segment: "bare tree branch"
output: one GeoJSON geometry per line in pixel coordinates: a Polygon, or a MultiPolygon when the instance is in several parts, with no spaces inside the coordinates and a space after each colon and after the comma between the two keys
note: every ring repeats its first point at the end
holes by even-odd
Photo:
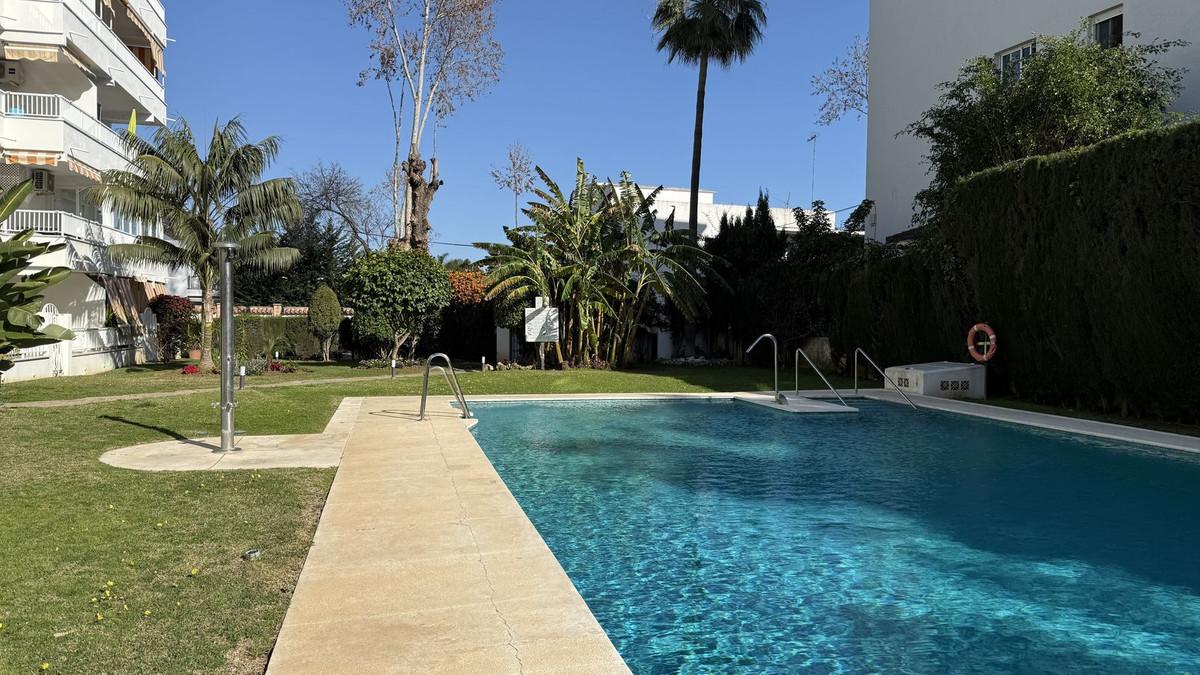
{"type": "Polygon", "coordinates": [[[868,42],[860,36],[856,36],[846,55],[836,60],[832,66],[823,73],[812,78],[813,96],[823,97],[818,124],[825,126],[829,126],[851,112],[855,112],[860,119],[868,113],[868,78],[869,74],[868,51],[868,42]]]}
{"type": "MultiPolygon", "coordinates": [[[[360,83],[373,78],[389,82],[402,80],[413,98],[409,134],[408,162],[394,162],[394,168],[426,166],[420,158],[425,129],[432,116],[436,123],[451,116],[463,102],[474,100],[498,81],[504,53],[493,37],[495,25],[494,7],[496,0],[344,0],[351,23],[366,27],[371,35],[372,65],[360,75],[360,83]]],[[[413,185],[430,186],[438,182],[436,178],[410,176],[405,181],[404,204],[401,210],[401,228],[410,244],[427,234],[428,222],[409,227],[409,219],[415,216],[413,185]]],[[[430,193],[419,197],[426,212],[432,197],[430,193]]]]}

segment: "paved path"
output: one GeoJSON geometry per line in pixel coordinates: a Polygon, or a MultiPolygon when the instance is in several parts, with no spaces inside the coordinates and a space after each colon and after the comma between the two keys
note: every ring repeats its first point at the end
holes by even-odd
{"type": "Polygon", "coordinates": [[[218,471],[242,469],[299,468],[330,468],[339,466],[343,450],[357,419],[363,399],[348,397],[343,400],[321,434],[302,435],[250,436],[237,439],[238,452],[221,454],[213,452],[221,447],[219,438],[191,439],[177,439],[111,450],[100,457],[100,461],[115,467],[147,471],[218,471]]]}
{"type": "Polygon", "coordinates": [[[431,397],[431,421],[417,422],[418,397],[364,399],[346,447],[306,562],[267,670],[270,675],[305,673],[626,673],[630,672],[557,561],[445,397],[431,397]]]}
{"type": "MultiPolygon", "coordinates": [[[[219,387],[204,388],[168,391],[139,393],[120,395],[41,401],[7,403],[0,406],[7,408],[50,408],[76,406],[130,400],[139,400],[165,398],[204,393],[219,393],[219,387]]],[[[248,385],[247,390],[285,388],[289,387],[385,380],[390,379],[390,375],[347,377],[290,381],[286,382],[248,385]]],[[[419,377],[420,373],[397,374],[397,379],[419,377]]]]}

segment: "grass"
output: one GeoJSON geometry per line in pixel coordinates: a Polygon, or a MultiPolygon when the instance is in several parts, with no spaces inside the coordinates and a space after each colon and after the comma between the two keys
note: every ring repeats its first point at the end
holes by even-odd
{"type": "MultiPolygon", "coordinates": [[[[104,450],[179,436],[209,436],[217,434],[216,391],[162,399],[128,400],[55,409],[0,409],[0,495],[0,672],[31,672],[48,662],[50,672],[260,672],[277,634],[334,474],[332,470],[289,470],[181,473],[147,473],[112,468],[97,461],[104,450]],[[264,553],[258,560],[242,560],[242,553],[255,547],[264,553]]],[[[724,391],[769,388],[772,376],[767,370],[663,368],[637,372],[542,372],[466,373],[460,381],[471,395],[495,393],[724,391]]],[[[238,427],[252,434],[312,433],[321,430],[343,397],[418,393],[419,377],[245,391],[239,395],[238,427]]],[[[79,383],[79,392],[96,392],[92,378],[71,378],[56,383],[70,396],[69,385],[79,383]]],[[[434,383],[435,393],[448,393],[443,382],[434,383]]],[[[123,377],[115,374],[92,376],[100,381],[123,377]]],[[[141,374],[154,381],[162,375],[150,370],[141,374]]]]}
{"type": "MultiPolygon", "coordinates": [[[[191,390],[215,389],[219,387],[219,376],[214,374],[182,375],[181,370],[185,362],[173,364],[151,364],[110,371],[94,375],[66,378],[52,378],[4,384],[0,392],[0,400],[8,403],[74,399],[108,396],[191,390]]],[[[387,376],[388,370],[364,369],[341,363],[302,362],[297,364],[298,370],[293,373],[271,373],[247,378],[247,388],[269,384],[322,379],[387,376]]],[[[401,372],[414,373],[419,371],[409,370],[401,372]]]]}

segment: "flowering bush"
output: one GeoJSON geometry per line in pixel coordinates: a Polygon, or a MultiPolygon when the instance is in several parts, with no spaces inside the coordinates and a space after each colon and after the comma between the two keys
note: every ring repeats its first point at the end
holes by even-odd
{"type": "Polygon", "coordinates": [[[193,310],[190,300],[179,296],[160,295],[151,302],[150,307],[157,321],[157,333],[161,361],[168,362],[174,359],[181,350],[187,348],[189,326],[193,320],[193,310]]]}
{"type": "MultiPolygon", "coordinates": [[[[363,369],[391,369],[391,359],[369,359],[359,361],[356,367],[363,369]]],[[[397,368],[405,368],[414,367],[422,365],[422,361],[415,359],[407,359],[401,358],[396,360],[397,368]]]]}
{"type": "Polygon", "coordinates": [[[292,373],[297,371],[296,367],[291,363],[283,361],[271,361],[269,365],[269,369],[271,372],[284,373],[292,373]]]}
{"type": "Polygon", "coordinates": [[[240,363],[246,370],[247,376],[255,376],[264,374],[268,370],[270,363],[267,358],[249,358],[240,363]]]}
{"type": "Polygon", "coordinates": [[[477,305],[483,303],[488,285],[488,277],[481,272],[473,270],[463,270],[461,271],[450,271],[448,275],[452,290],[452,305],[477,305]]]}
{"type": "Polygon", "coordinates": [[[194,375],[200,373],[200,369],[196,365],[192,364],[188,364],[181,370],[181,374],[186,375],[194,375]]]}

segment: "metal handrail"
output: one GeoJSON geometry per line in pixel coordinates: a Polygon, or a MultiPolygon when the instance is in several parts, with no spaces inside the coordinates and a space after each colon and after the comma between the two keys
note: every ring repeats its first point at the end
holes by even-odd
{"type": "Polygon", "coordinates": [[[427,360],[423,378],[422,392],[419,419],[423,421],[426,417],[426,413],[430,371],[434,368],[440,369],[462,410],[462,419],[470,419],[472,415],[457,379],[449,357],[443,353],[437,353],[430,356],[427,360]],[[433,362],[441,357],[445,362],[447,367],[434,366],[433,362]]]}
{"type": "MultiPolygon", "coordinates": [[[[802,356],[812,369],[816,373],[844,407],[850,407],[815,364],[807,355],[802,348],[796,348],[796,357],[802,356]]],[[[795,358],[795,392],[798,397],[800,393],[799,384],[799,358],[795,358]]]]}
{"type": "Polygon", "coordinates": [[[858,357],[860,353],[870,364],[873,367],[882,375],[915,411],[917,407],[904,391],[899,388],[896,384],[861,348],[857,348],[854,357],[854,371],[855,383],[854,387],[855,395],[857,395],[859,390],[858,385],[858,357]]]}
{"type": "Polygon", "coordinates": [[[752,345],[744,352],[748,354],[764,339],[770,339],[773,344],[774,364],[774,381],[775,401],[781,405],[787,405],[787,400],[781,393],[779,388],[778,365],[778,342],[774,335],[768,333],[763,335],[756,339],[752,345]]]}

